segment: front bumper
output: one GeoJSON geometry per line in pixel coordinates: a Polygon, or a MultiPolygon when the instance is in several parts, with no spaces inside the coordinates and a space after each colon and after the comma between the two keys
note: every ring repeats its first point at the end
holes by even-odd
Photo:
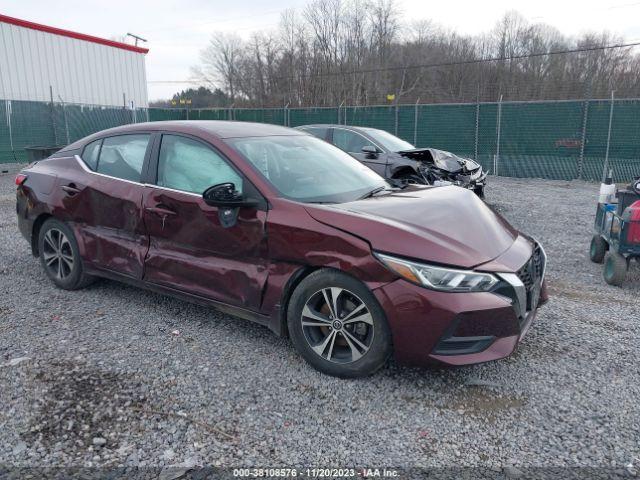
{"type": "Polygon", "coordinates": [[[482,171],[481,167],[478,172],[472,173],[468,175],[461,174],[455,179],[460,182],[460,186],[473,190],[478,190],[476,189],[483,188],[486,184],[487,172],[482,171]]]}
{"type": "Polygon", "coordinates": [[[452,293],[430,290],[400,279],[373,291],[386,314],[392,333],[396,360],[403,364],[422,366],[435,363],[454,365],[472,364],[496,360],[510,355],[524,337],[535,319],[538,307],[547,302],[546,282],[542,281],[537,287],[536,298],[531,301],[527,293],[523,300],[519,285],[506,273],[499,287],[492,292],[452,293]]]}

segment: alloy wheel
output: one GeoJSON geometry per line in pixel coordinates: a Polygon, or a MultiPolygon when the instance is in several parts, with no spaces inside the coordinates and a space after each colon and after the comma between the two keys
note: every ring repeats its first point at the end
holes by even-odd
{"type": "Polygon", "coordinates": [[[51,275],[61,280],[67,278],[73,270],[74,264],[74,259],[72,247],[66,235],[61,231],[55,228],[51,228],[44,234],[43,253],[43,258],[45,266],[49,271],[51,275]]]}
{"type": "Polygon", "coordinates": [[[356,295],[348,290],[336,287],[329,287],[316,292],[306,302],[301,315],[302,328],[306,341],[314,352],[324,359],[332,362],[345,364],[355,362],[364,356],[372,345],[374,334],[374,323],[371,313],[364,302],[356,295]]]}

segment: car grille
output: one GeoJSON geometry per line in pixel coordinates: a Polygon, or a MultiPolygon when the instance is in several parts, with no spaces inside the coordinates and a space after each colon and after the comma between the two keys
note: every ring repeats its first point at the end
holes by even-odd
{"type": "Polygon", "coordinates": [[[543,251],[539,244],[536,243],[532,255],[522,268],[516,272],[517,276],[521,280],[525,287],[527,298],[527,312],[533,308],[533,302],[538,300],[536,297],[534,300],[533,295],[539,294],[535,287],[540,287],[543,279],[545,268],[545,256],[543,251]]]}

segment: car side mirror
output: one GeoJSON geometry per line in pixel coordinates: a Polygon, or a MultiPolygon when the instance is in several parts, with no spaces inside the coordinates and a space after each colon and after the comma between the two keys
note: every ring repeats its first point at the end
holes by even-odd
{"type": "Polygon", "coordinates": [[[377,148],[378,147],[376,147],[372,145],[367,145],[362,147],[362,152],[366,154],[368,158],[373,158],[377,157],[379,152],[377,148]]]}
{"type": "Polygon", "coordinates": [[[209,187],[204,191],[202,196],[205,203],[210,206],[229,208],[244,207],[255,207],[259,203],[255,200],[246,198],[241,193],[237,191],[234,183],[230,182],[226,182],[209,187]]]}

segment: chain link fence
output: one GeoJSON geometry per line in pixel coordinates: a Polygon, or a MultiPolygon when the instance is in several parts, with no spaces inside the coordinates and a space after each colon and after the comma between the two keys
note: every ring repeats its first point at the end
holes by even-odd
{"type": "Polygon", "coordinates": [[[485,103],[400,105],[246,109],[242,108],[190,109],[172,108],[131,109],[120,107],[0,100],[0,111],[5,112],[0,124],[0,163],[26,161],[25,147],[64,145],[97,131],[120,125],[148,121],[177,120],[230,120],[269,123],[293,127],[308,124],[324,123],[365,126],[387,130],[420,147],[434,147],[475,159],[492,174],[516,177],[533,177],[564,180],[579,179],[597,181],[602,178],[603,172],[611,168],[617,181],[626,181],[640,174],[640,99],[612,99],[570,101],[500,102],[485,103]]]}
{"type": "Polygon", "coordinates": [[[48,147],[63,146],[97,131],[125,124],[148,121],[148,111],[123,108],[92,105],[69,104],[61,102],[50,103],[44,102],[0,100],[0,112],[5,113],[0,121],[0,163],[14,162],[18,163],[27,162],[26,147],[48,147]]]}

